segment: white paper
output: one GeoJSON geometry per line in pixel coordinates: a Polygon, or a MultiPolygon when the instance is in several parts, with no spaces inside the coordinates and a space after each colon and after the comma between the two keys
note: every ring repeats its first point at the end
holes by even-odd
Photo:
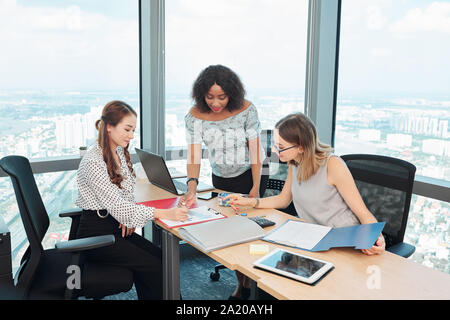
{"type": "Polygon", "coordinates": [[[310,250],[314,248],[315,246],[332,228],[330,227],[290,220],[286,223],[265,237],[264,239],[270,241],[291,246],[305,249],[310,250]]]}
{"type": "Polygon", "coordinates": [[[203,222],[223,218],[224,216],[217,211],[213,209],[206,206],[201,206],[197,208],[190,209],[187,214],[188,216],[188,220],[182,221],[177,221],[166,219],[159,219],[170,228],[189,224],[203,222]]]}

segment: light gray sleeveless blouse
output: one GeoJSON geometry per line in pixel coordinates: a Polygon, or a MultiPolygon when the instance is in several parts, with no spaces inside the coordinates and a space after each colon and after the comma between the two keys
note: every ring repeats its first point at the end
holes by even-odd
{"type": "MultiPolygon", "coordinates": [[[[292,185],[291,187],[293,202],[299,217],[311,223],[333,227],[341,227],[360,224],[358,219],[345,202],[335,186],[329,186],[327,179],[327,164],[330,157],[336,155],[330,155],[326,163],[318,169],[318,171],[311,178],[306,181],[299,182],[297,179],[297,167],[293,166],[292,175],[292,185]]],[[[342,158],[338,157],[342,162],[342,158]]]]}

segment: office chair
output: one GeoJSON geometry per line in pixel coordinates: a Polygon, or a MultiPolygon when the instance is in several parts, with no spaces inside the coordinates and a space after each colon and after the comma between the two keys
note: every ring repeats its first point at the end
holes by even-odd
{"type": "Polygon", "coordinates": [[[83,252],[89,250],[111,245],[115,242],[114,235],[108,235],[78,239],[74,239],[81,211],[73,211],[62,214],[63,217],[71,217],[73,221],[68,241],[56,243],[55,249],[43,250],[42,241],[49,226],[49,218],[37,187],[28,159],[21,156],[8,156],[0,159],[0,167],[10,176],[14,189],[21,217],[28,240],[29,245],[21,260],[21,264],[15,276],[14,284],[23,299],[75,299],[81,296],[88,298],[100,299],[108,295],[129,291],[133,283],[133,276],[130,270],[100,263],[86,262],[83,252]],[[69,277],[76,276],[76,269],[68,268],[75,265],[81,273],[79,289],[76,280],[71,283],[69,277]]]}
{"type": "MultiPolygon", "coordinates": [[[[267,185],[266,190],[268,191],[273,190],[281,192],[284,186],[286,180],[282,180],[269,178],[267,182],[267,185]]],[[[293,201],[291,201],[289,205],[285,208],[278,208],[277,210],[284,212],[293,216],[298,216],[297,212],[294,205],[293,201]]]]}
{"type": "Polygon", "coordinates": [[[415,247],[409,244],[403,242],[408,217],[416,167],[412,164],[406,161],[390,157],[384,156],[364,154],[351,154],[341,156],[347,165],[355,181],[357,187],[369,211],[375,216],[378,221],[385,221],[386,225],[383,231],[383,234],[386,241],[386,250],[406,258],[412,255],[415,251],[415,247]]]}

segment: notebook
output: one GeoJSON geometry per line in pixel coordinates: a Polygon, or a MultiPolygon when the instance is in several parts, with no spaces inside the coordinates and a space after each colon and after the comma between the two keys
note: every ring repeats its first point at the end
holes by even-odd
{"type": "Polygon", "coordinates": [[[226,247],[237,244],[260,239],[264,236],[264,230],[255,222],[241,216],[234,216],[229,218],[183,227],[178,230],[183,239],[189,242],[205,252],[208,252],[226,247]]]}
{"type": "Polygon", "coordinates": [[[288,246],[311,251],[326,251],[333,247],[355,247],[355,249],[368,249],[372,247],[385,226],[385,222],[381,222],[369,224],[365,224],[336,228],[303,222],[290,219],[283,224],[266,235],[262,240],[288,246]]]}

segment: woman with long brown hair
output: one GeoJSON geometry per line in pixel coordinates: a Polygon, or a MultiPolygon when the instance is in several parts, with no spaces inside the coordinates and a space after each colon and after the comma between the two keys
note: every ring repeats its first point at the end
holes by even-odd
{"type": "Polygon", "coordinates": [[[121,101],[110,101],[103,109],[101,118],[95,123],[98,133],[97,143],[90,148],[82,159],[77,173],[78,195],[76,205],[83,209],[77,236],[79,238],[109,234],[115,234],[115,244],[110,246],[89,251],[87,258],[93,261],[122,266],[132,270],[136,289],[139,299],[162,299],[162,271],[161,250],[144,238],[134,233],[135,228],[142,228],[147,222],[157,218],[163,218],[181,221],[187,219],[187,208],[157,209],[136,204],[134,197],[134,192],[136,181],[128,149],[129,143],[134,137],[134,131],[136,127],[137,114],[129,105],[121,101]]]}
{"type": "MultiPolygon", "coordinates": [[[[378,222],[365,205],[359,193],[352,176],[345,163],[341,158],[333,154],[333,148],[319,141],[316,129],[312,121],[302,113],[293,113],[278,121],[274,131],[273,151],[277,153],[281,161],[289,163],[288,175],[281,193],[275,196],[259,199],[244,198],[236,193],[227,197],[231,199],[232,206],[238,205],[251,206],[257,208],[286,208],[292,200],[299,217],[311,223],[335,227],[339,227],[378,222]]],[[[373,247],[361,251],[366,254],[370,255],[382,253],[385,249],[385,241],[381,233],[373,247]]]]}

